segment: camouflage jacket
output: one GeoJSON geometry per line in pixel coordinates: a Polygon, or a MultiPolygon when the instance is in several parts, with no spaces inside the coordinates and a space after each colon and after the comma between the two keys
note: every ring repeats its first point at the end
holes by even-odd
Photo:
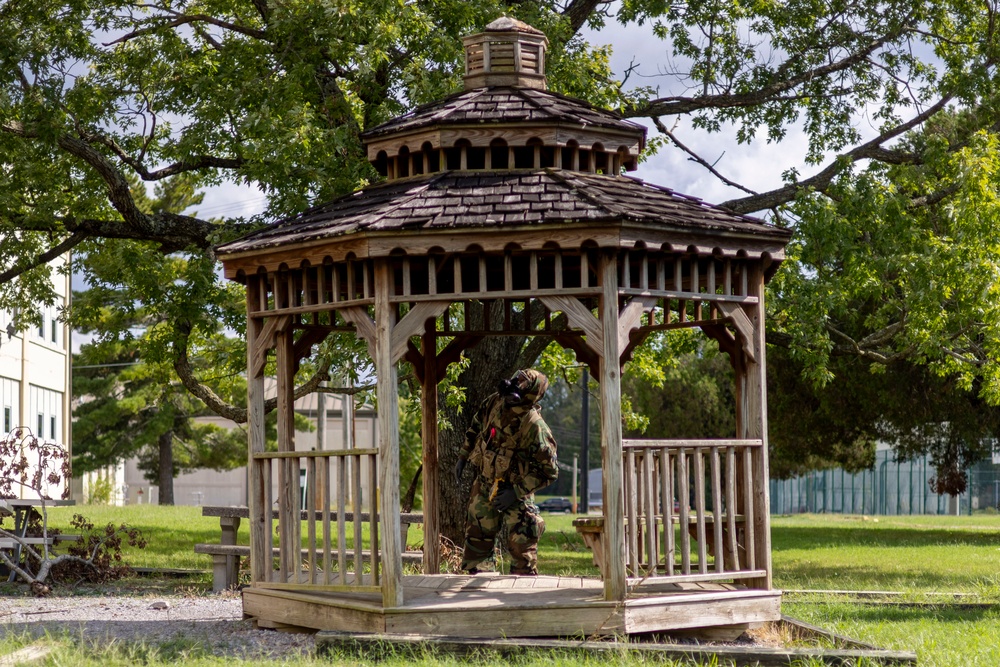
{"type": "Polygon", "coordinates": [[[466,438],[466,442],[459,454],[461,458],[468,459],[477,470],[484,483],[492,484],[498,480],[512,485],[519,498],[524,498],[555,481],[558,475],[556,463],[556,445],[553,435],[541,415],[537,402],[548,385],[543,375],[534,371],[527,372],[539,376],[526,394],[524,405],[512,407],[505,406],[502,396],[495,393],[488,397],[474,416],[466,438]]]}

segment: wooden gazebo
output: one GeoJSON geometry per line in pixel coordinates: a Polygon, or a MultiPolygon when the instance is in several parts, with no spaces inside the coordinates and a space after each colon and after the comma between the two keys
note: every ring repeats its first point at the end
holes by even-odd
{"type": "Polygon", "coordinates": [[[266,624],[330,630],[492,637],[587,635],[736,625],[779,618],[780,592],[772,590],[768,507],[764,321],[764,284],[780,263],[789,234],[781,229],[620,174],[634,168],[645,139],[644,129],[611,113],[545,90],[545,35],[520,22],[503,17],[466,40],[466,90],[395,119],[364,134],[370,159],[386,180],[217,248],[228,277],[247,285],[251,583],[243,592],[245,612],[266,624]],[[600,381],[603,517],[582,527],[600,565],[601,578],[439,575],[437,386],[448,365],[486,336],[546,336],[574,351],[600,381]],[[729,354],[736,374],[737,430],[729,440],[622,440],[620,372],[633,350],[652,332],[698,326],[729,354]],[[366,342],[376,370],[380,438],[377,449],[295,451],[292,385],[298,362],[333,331],[353,331],[366,342]],[[424,532],[423,575],[403,575],[400,523],[397,363],[410,361],[422,383],[424,532]],[[276,353],[279,450],[264,451],[264,371],[272,349],[276,353]],[[304,469],[312,493],[299,513],[299,469],[304,469]],[[362,470],[377,493],[360,494],[362,470]]]}

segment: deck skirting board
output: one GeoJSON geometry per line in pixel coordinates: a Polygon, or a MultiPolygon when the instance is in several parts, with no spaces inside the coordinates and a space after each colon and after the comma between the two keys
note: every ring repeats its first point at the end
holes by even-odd
{"type": "Polygon", "coordinates": [[[781,619],[781,591],[737,591],[724,596],[691,595],[651,598],[647,600],[629,600],[625,610],[625,634],[694,628],[701,628],[773,621],[781,619]]]}
{"type": "MultiPolygon", "coordinates": [[[[407,587],[404,605],[383,609],[379,596],[373,595],[250,588],[243,590],[244,613],[261,621],[328,631],[490,639],[505,637],[590,637],[754,623],[780,620],[780,591],[735,590],[696,590],[648,595],[617,603],[603,600],[598,589],[588,586],[532,589],[481,587],[485,580],[443,579],[439,582],[425,579],[426,587],[407,587]]],[[[491,583],[502,584],[502,577],[491,583]]],[[[552,583],[540,578],[539,583],[552,583]]]]}

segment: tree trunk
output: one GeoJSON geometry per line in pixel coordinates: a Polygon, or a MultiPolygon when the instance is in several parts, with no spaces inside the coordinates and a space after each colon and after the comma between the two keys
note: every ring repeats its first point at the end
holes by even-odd
{"type": "Polygon", "coordinates": [[[174,505],[173,470],[173,454],[172,450],[173,442],[173,431],[169,430],[159,436],[158,441],[159,463],[159,474],[158,478],[159,492],[159,505],[174,505]]]}
{"type": "MultiPolygon", "coordinates": [[[[442,430],[439,436],[439,467],[444,480],[451,480],[459,451],[465,439],[465,433],[472,418],[482,401],[495,391],[498,381],[512,375],[524,339],[519,337],[491,337],[483,340],[475,347],[465,353],[471,362],[458,379],[458,384],[466,389],[465,400],[460,412],[454,407],[449,405],[442,394],[439,399],[442,413],[451,425],[450,429],[442,430]]],[[[460,486],[453,483],[442,483],[439,509],[441,525],[441,534],[460,546],[463,542],[466,510],[473,477],[472,470],[467,470],[460,486]]]]}

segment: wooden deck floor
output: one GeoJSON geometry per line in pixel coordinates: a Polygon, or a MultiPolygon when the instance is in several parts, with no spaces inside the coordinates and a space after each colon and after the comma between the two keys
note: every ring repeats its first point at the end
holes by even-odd
{"type": "Polygon", "coordinates": [[[254,587],[243,590],[244,613],[267,627],[295,626],[319,630],[413,634],[455,637],[579,637],[736,625],[780,619],[780,591],[749,590],[733,584],[684,583],[643,586],[622,604],[604,601],[602,582],[597,578],[544,576],[524,577],[484,573],[476,575],[420,575],[404,577],[404,606],[384,609],[378,594],[321,591],[304,586],[295,590],[254,587]]]}

